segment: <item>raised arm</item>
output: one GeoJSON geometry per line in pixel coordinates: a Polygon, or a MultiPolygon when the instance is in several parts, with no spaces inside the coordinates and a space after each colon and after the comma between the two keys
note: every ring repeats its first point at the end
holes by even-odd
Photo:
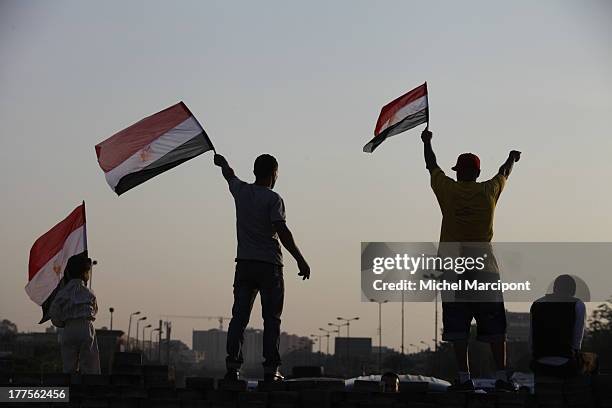
{"type": "Polygon", "coordinates": [[[508,158],[507,159],[502,165],[499,169],[498,174],[502,175],[508,178],[513,168],[514,163],[519,161],[520,159],[521,152],[514,150],[512,150],[509,154],[508,158]]]}
{"type": "Polygon", "coordinates": [[[220,167],[221,167],[223,176],[228,182],[235,177],[236,177],[234,172],[233,170],[229,165],[227,161],[223,156],[219,154],[215,154],[214,159],[214,164],[220,167]]]}
{"type": "Polygon", "coordinates": [[[423,142],[424,150],[424,157],[427,169],[431,172],[436,169],[439,168],[435,154],[433,151],[431,143],[432,136],[432,132],[427,128],[421,133],[421,138],[423,142]]]}
{"type": "Polygon", "coordinates": [[[274,223],[275,228],[280,240],[282,244],[290,253],[294,257],[297,262],[299,271],[298,276],[302,276],[303,280],[310,278],[310,268],[308,264],[304,258],[296,244],[292,234],[288,227],[284,221],[279,221],[274,223]]]}

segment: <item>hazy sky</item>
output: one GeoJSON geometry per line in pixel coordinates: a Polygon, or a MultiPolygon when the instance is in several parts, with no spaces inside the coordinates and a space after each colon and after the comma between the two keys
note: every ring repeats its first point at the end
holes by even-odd
{"type": "MultiPolygon", "coordinates": [[[[0,1],[0,252],[3,279],[0,291],[0,317],[15,321],[21,330],[39,330],[40,309],[25,294],[28,252],[34,240],[85,199],[87,203],[90,252],[99,262],[93,281],[101,309],[95,326],[108,325],[108,306],[115,307],[117,325],[126,330],[129,311],[141,310],[152,320],[163,314],[230,315],[235,240],[233,200],[209,152],[117,198],[107,185],[95,159],[94,144],[143,117],[183,99],[204,126],[215,145],[244,180],[252,180],[252,161],[263,151],[277,156],[281,172],[276,188],[286,201],[288,223],[312,268],[311,281],[298,281],[296,264],[286,252],[286,298],[282,330],[309,336],[337,316],[362,316],[351,328],[351,335],[376,336],[377,306],[360,302],[360,241],[430,241],[438,238],[441,217],[423,163],[419,127],[387,141],[372,155],[360,151],[371,136],[381,106],[427,79],[429,86],[433,141],[440,165],[449,171],[457,155],[468,150],[481,156],[483,177],[492,176],[512,148],[524,152],[497,206],[495,241],[612,241],[611,191],[612,7],[608,1],[423,2],[399,1],[150,2],[0,1]]],[[[407,344],[433,338],[433,304],[407,305],[407,344]]],[[[399,348],[399,304],[386,304],[383,313],[384,344],[399,348]]],[[[215,321],[174,321],[175,334],[191,345],[191,329],[216,327],[215,321]]],[[[258,304],[250,324],[262,328],[258,304]]]]}

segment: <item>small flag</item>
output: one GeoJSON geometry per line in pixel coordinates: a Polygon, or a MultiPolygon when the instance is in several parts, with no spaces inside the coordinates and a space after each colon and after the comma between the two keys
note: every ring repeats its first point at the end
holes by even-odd
{"type": "Polygon", "coordinates": [[[179,102],[171,107],[145,118],[121,131],[95,146],[98,162],[105,174],[105,178],[113,190],[119,195],[166,171],[171,169],[186,161],[214,148],[205,131],[183,102],[179,102]]]}
{"type": "Polygon", "coordinates": [[[372,153],[385,139],[410,129],[429,120],[428,100],[427,89],[427,83],[424,84],[412,90],[396,99],[383,107],[377,121],[374,133],[375,137],[363,147],[363,152],[372,153]]]}
{"type": "Polygon", "coordinates": [[[28,281],[25,290],[32,301],[43,307],[43,319],[40,323],[48,319],[46,313],[63,277],[64,269],[71,256],[86,253],[87,249],[85,202],[75,209],[63,220],[35,241],[30,251],[28,281]]]}

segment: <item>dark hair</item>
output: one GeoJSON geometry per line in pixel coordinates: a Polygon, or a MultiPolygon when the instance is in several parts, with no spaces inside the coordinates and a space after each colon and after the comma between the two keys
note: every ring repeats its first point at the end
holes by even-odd
{"type": "Polygon", "coordinates": [[[381,381],[385,378],[392,378],[398,381],[400,380],[399,375],[393,372],[385,372],[381,377],[381,381]]]}
{"type": "Polygon", "coordinates": [[[257,157],[254,163],[254,173],[257,178],[262,178],[267,177],[273,174],[278,168],[278,163],[276,159],[272,156],[268,154],[263,154],[257,157]]]}
{"type": "Polygon", "coordinates": [[[72,279],[83,279],[85,272],[91,269],[92,264],[92,260],[83,254],[78,254],[70,257],[67,263],[66,267],[64,271],[64,278],[67,282],[72,279]]]}
{"type": "Polygon", "coordinates": [[[574,296],[576,291],[576,283],[573,277],[569,275],[565,274],[563,275],[559,275],[555,280],[553,286],[553,291],[555,294],[569,296],[574,296]]]}

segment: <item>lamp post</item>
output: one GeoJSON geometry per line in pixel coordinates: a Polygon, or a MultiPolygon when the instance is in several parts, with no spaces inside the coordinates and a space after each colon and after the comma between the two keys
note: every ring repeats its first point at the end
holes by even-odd
{"type": "Polygon", "coordinates": [[[149,360],[151,361],[153,360],[152,351],[152,341],[153,333],[157,331],[160,331],[160,328],[154,328],[150,333],[149,351],[149,360]]]}
{"type": "Polygon", "coordinates": [[[428,347],[428,344],[423,341],[421,341],[419,342],[425,346],[423,349],[424,351],[425,347],[428,347]]]}
{"type": "Polygon", "coordinates": [[[89,283],[88,281],[90,289],[92,289],[93,273],[93,266],[96,266],[98,263],[98,261],[94,259],[95,260],[92,260],[90,272],[89,283]]]}
{"type": "Polygon", "coordinates": [[[112,307],[109,308],[110,316],[110,330],[113,330],[113,318],[114,308],[112,307]]]}
{"type": "Polygon", "coordinates": [[[411,343],[410,346],[414,347],[416,353],[417,349],[417,346],[416,345],[411,343]]]}
{"type": "Polygon", "coordinates": [[[320,328],[318,329],[326,334],[324,335],[327,339],[326,348],[326,354],[329,355],[330,334],[334,332],[338,334],[339,330],[329,330],[322,328],[320,328]]]}
{"type": "Polygon", "coordinates": [[[149,324],[145,326],[143,326],[142,331],[142,351],[144,355],[145,349],[145,329],[152,327],[152,326],[153,325],[149,324]]]}
{"type": "Polygon", "coordinates": [[[381,301],[373,300],[375,299],[370,299],[371,303],[372,302],[378,303],[379,320],[378,331],[379,339],[378,362],[378,368],[380,373],[382,374],[382,304],[388,302],[388,300],[381,301]]]}
{"type": "Polygon", "coordinates": [[[136,346],[137,350],[139,346],[139,326],[140,322],[147,319],[147,318],[148,317],[144,316],[138,319],[137,318],[136,331],[136,346]]]}
{"type": "Polygon", "coordinates": [[[347,349],[347,361],[351,360],[350,359],[350,322],[353,321],[359,320],[359,317],[348,318],[338,317],[337,316],[337,320],[346,322],[347,332],[346,351],[347,349]]]}
{"type": "Polygon", "coordinates": [[[140,311],[137,311],[130,314],[128,327],[127,340],[127,347],[128,351],[131,349],[130,344],[130,339],[131,325],[132,317],[141,313],[140,311]]]}

